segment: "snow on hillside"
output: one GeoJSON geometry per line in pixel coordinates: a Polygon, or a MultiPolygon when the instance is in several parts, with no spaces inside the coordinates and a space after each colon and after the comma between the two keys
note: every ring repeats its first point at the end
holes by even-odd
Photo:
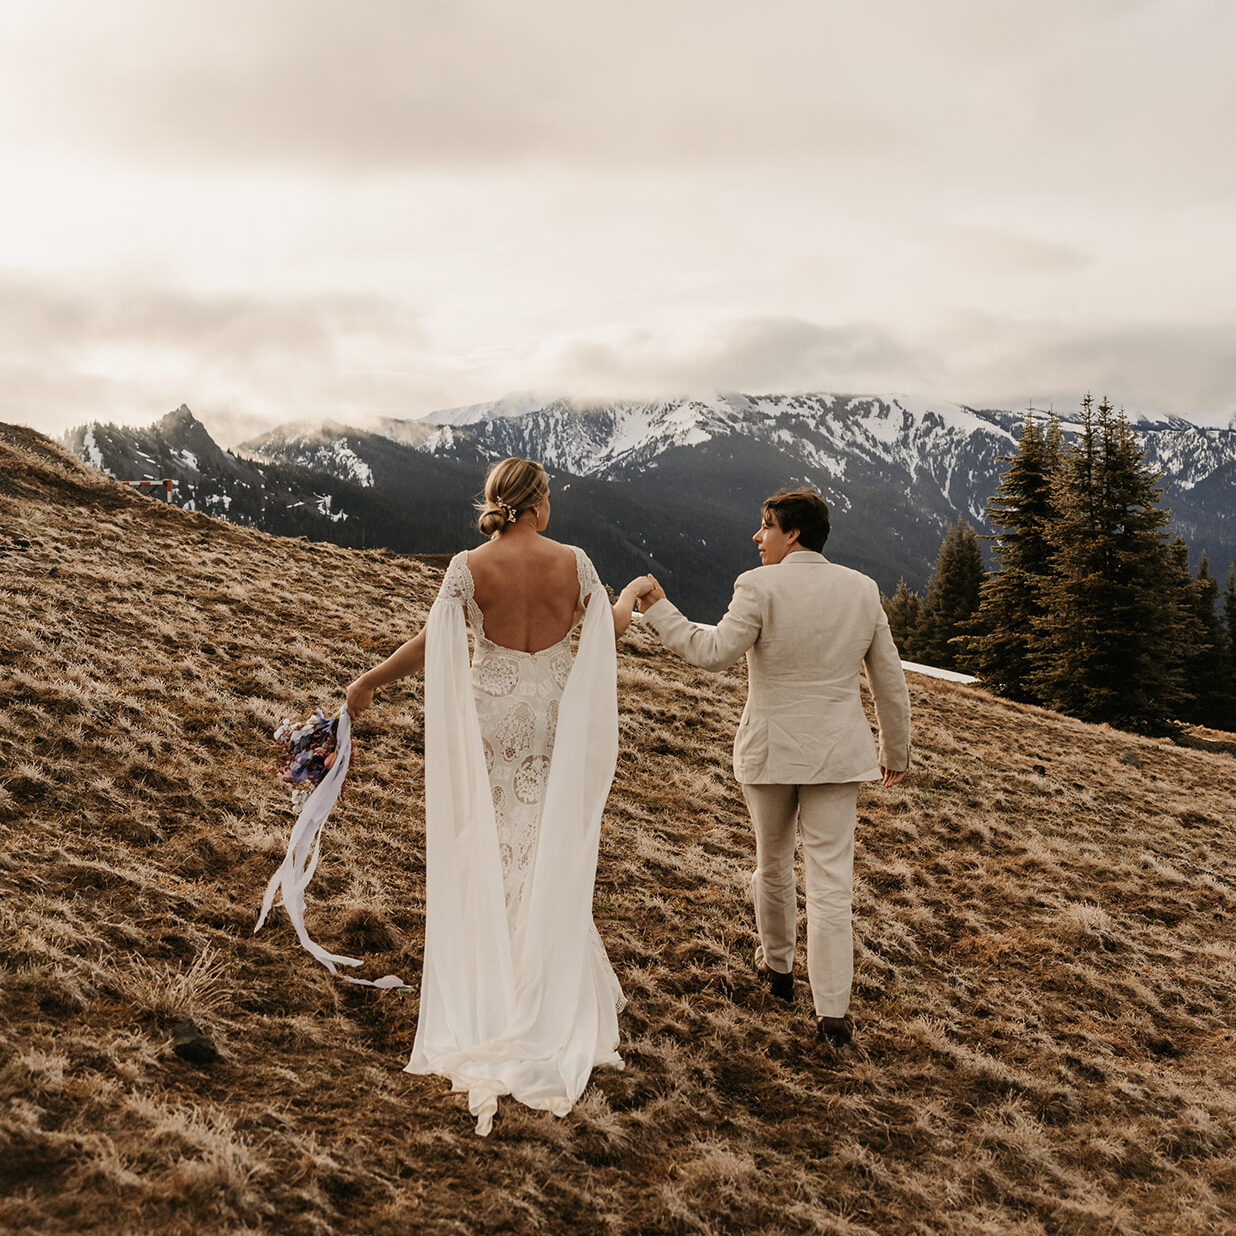
{"type": "Polygon", "coordinates": [[[94,426],[90,425],[85,428],[80,455],[84,462],[102,471],[106,471],[103,455],[95,439],[94,426]]]}
{"type": "Polygon", "coordinates": [[[423,421],[428,424],[461,426],[470,425],[497,418],[522,416],[546,406],[554,400],[527,394],[513,394],[496,401],[436,411],[424,416],[423,421]]]}
{"type": "Polygon", "coordinates": [[[903,660],[901,664],[903,670],[924,676],[964,684],[973,684],[979,681],[977,677],[956,671],[915,663],[903,660]]]}
{"type": "MultiPolygon", "coordinates": [[[[514,453],[533,454],[555,467],[581,475],[602,476],[626,465],[646,463],[668,450],[737,435],[773,444],[838,479],[846,474],[846,457],[856,452],[868,460],[897,461],[912,475],[929,473],[947,490],[951,476],[940,472],[941,461],[955,457],[960,445],[980,435],[992,445],[985,453],[1002,453],[1015,445],[1015,436],[994,420],[956,404],[895,397],[857,397],[846,399],[831,395],[764,396],[718,393],[706,396],[664,401],[616,401],[606,404],[518,397],[431,414],[426,420],[445,429],[466,426],[514,453]]],[[[453,440],[444,434],[441,440],[426,439],[421,448],[436,453],[453,449],[453,440]]]]}

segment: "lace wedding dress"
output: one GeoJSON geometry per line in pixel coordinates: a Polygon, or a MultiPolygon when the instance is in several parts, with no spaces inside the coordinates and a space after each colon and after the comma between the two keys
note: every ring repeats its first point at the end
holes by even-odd
{"type": "Polygon", "coordinates": [[[426,937],[417,1034],[407,1072],[442,1074],[467,1095],[478,1133],[489,1133],[499,1097],[508,1094],[531,1107],[566,1115],[598,1064],[622,1065],[616,1050],[622,993],[591,917],[600,824],[617,757],[616,661],[609,599],[586,555],[575,548],[580,595],[585,611],[577,655],[572,659],[569,637],[535,654],[505,648],[486,639],[465,551],[452,559],[427,624],[425,681],[427,886],[426,937]],[[465,622],[471,627],[476,652],[469,667],[465,622]]]}

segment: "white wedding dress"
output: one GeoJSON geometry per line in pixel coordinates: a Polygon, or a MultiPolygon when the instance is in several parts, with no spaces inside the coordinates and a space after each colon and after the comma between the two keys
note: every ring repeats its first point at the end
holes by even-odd
{"type": "Polygon", "coordinates": [[[577,655],[572,659],[569,635],[549,649],[527,654],[487,640],[465,552],[453,557],[427,623],[425,679],[426,789],[426,936],[417,1033],[407,1072],[445,1075],[455,1090],[466,1090],[477,1133],[488,1134],[500,1095],[564,1116],[580,1096],[595,1065],[623,1063],[616,1050],[622,993],[591,917],[601,817],[614,772],[617,753],[616,658],[609,600],[587,556],[575,548],[584,618],[577,655]],[[471,628],[476,652],[469,666],[465,621],[471,628]]]}

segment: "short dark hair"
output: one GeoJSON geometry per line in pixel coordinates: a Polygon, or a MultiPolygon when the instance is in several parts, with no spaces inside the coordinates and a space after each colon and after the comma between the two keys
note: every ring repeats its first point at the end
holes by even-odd
{"type": "Polygon", "coordinates": [[[830,522],[827,504],[818,492],[806,487],[794,490],[783,490],[766,499],[763,505],[764,512],[773,514],[779,527],[785,532],[797,530],[799,534],[798,542],[803,548],[818,552],[822,550],[830,532],[830,522]]]}

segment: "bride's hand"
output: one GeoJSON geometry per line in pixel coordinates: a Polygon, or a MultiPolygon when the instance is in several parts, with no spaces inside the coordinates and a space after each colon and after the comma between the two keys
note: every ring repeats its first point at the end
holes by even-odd
{"type": "Polygon", "coordinates": [[[666,594],[664,590],[652,575],[648,575],[642,578],[648,584],[639,597],[639,612],[644,613],[660,600],[665,598],[666,594]]]}
{"type": "Polygon", "coordinates": [[[346,703],[350,717],[355,720],[373,705],[373,688],[365,685],[363,675],[348,686],[346,694],[346,703]]]}
{"type": "Polygon", "coordinates": [[[634,578],[623,590],[632,592],[637,600],[642,597],[655,586],[650,576],[645,575],[634,578]]]}

